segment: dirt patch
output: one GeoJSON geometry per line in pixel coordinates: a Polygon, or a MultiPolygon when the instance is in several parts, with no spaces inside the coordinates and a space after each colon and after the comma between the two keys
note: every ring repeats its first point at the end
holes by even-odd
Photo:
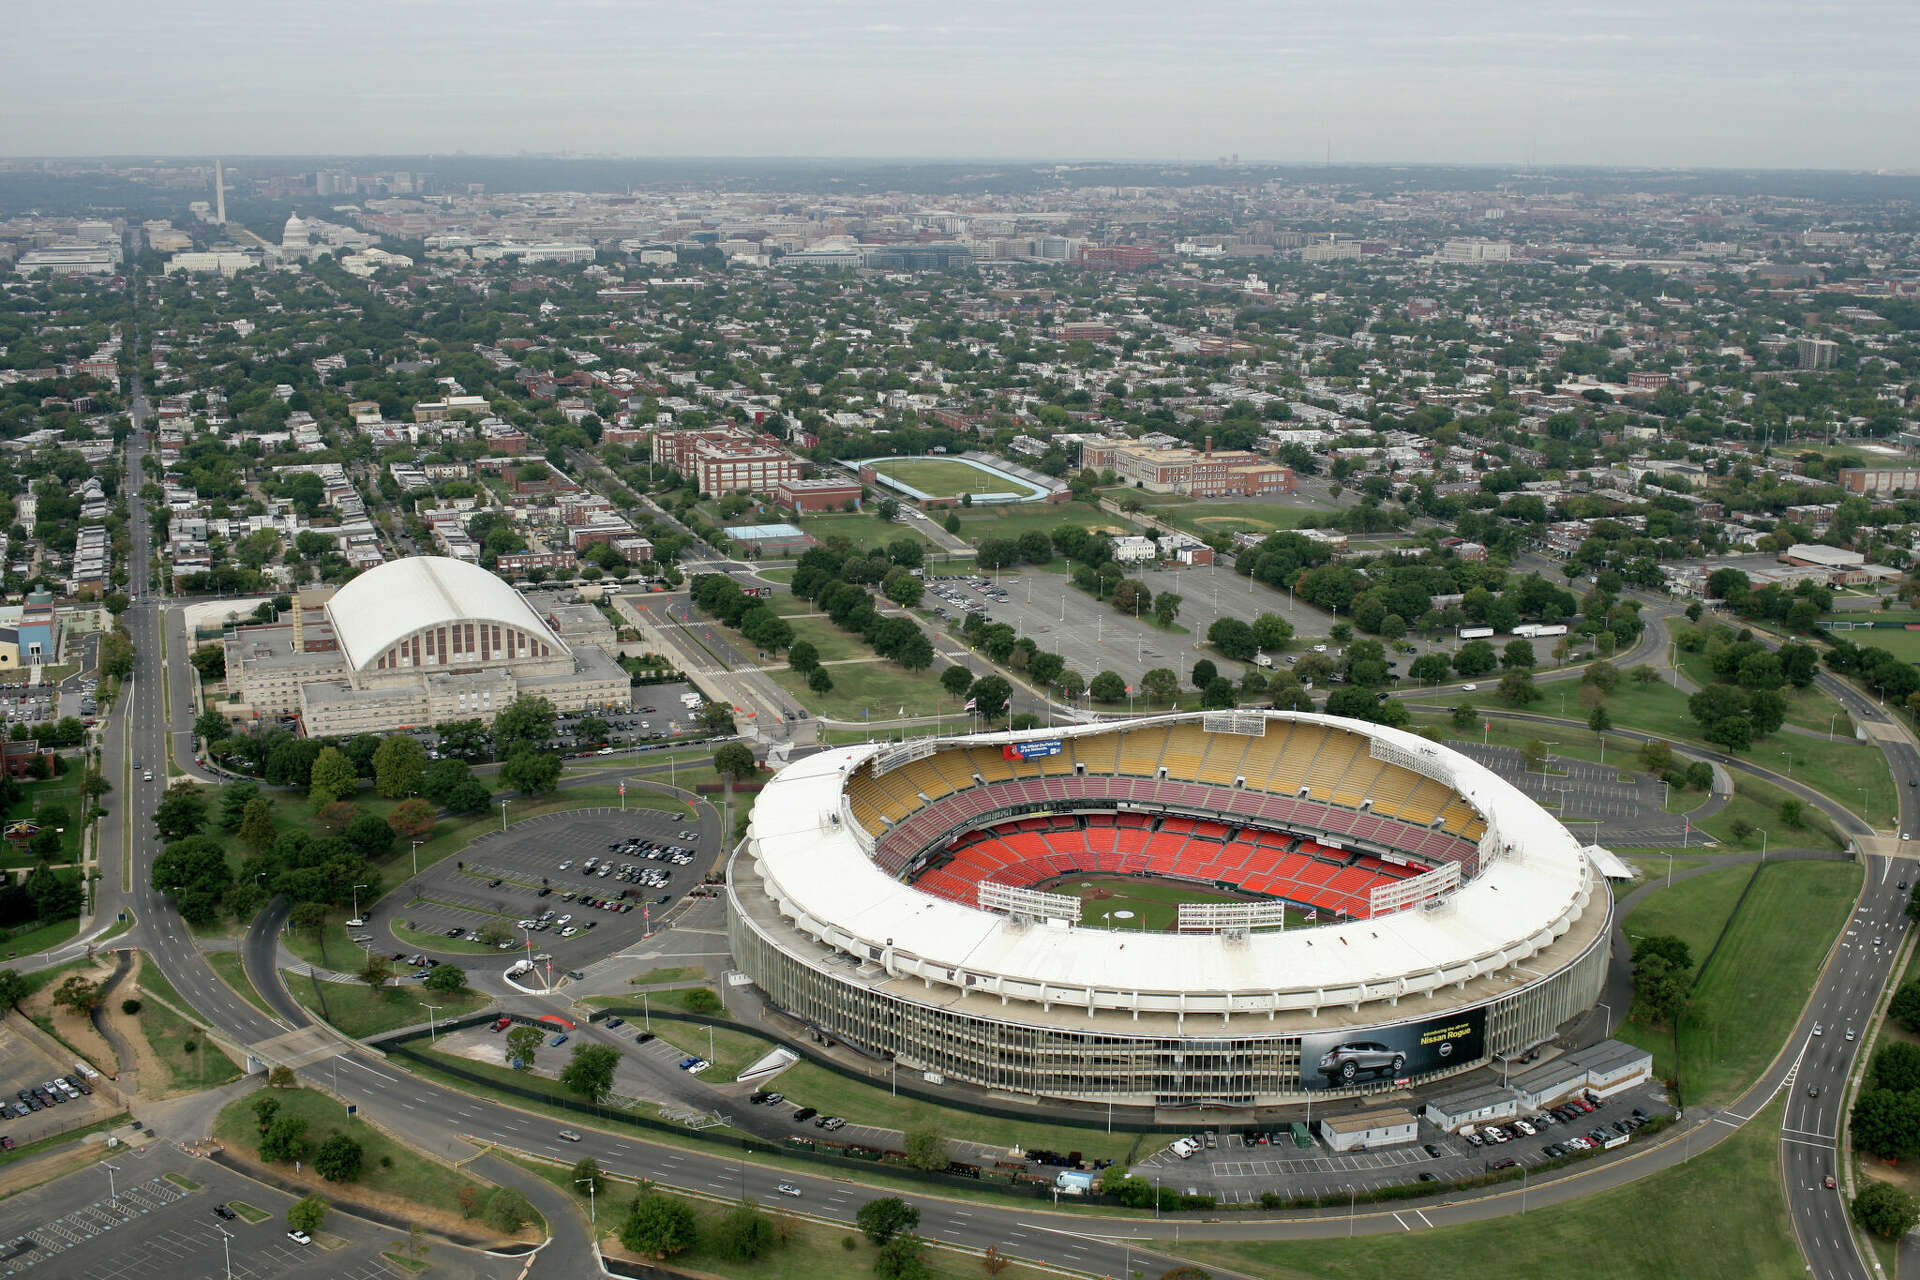
{"type": "MultiPolygon", "coordinates": [[[[51,1024],[56,1036],[75,1049],[83,1057],[111,1074],[117,1068],[124,1068],[110,1046],[94,1027],[88,1017],[54,1005],[51,996],[59,984],[51,983],[20,1003],[20,1010],[32,1020],[51,1024]]],[[[90,981],[99,982],[112,975],[114,964],[98,961],[92,965],[76,970],[78,974],[90,981]]]]}
{"type": "MultiPolygon", "coordinates": [[[[129,1016],[121,1011],[121,1001],[129,996],[152,1004],[154,996],[137,988],[145,957],[136,953],[133,969],[117,989],[102,1011],[104,1021],[129,1047],[136,1061],[122,1065],[122,1072],[132,1071],[135,1088],[131,1091],[138,1100],[153,1101],[198,1091],[195,1087],[173,1089],[173,1072],[155,1051],[144,1032],[139,1015],[129,1016]]],[[[211,1041],[199,1036],[202,1052],[225,1052],[211,1041]]]]}
{"type": "Polygon", "coordinates": [[[1091,886],[1084,888],[1080,891],[1080,896],[1083,901],[1094,901],[1110,899],[1116,896],[1112,889],[1104,886],[1091,886]]]}

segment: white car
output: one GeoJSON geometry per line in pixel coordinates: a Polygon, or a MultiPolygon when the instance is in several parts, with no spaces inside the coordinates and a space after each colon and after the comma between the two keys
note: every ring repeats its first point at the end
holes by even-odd
{"type": "Polygon", "coordinates": [[[565,926],[570,923],[573,918],[571,914],[566,914],[558,917],[554,923],[560,926],[565,926]]]}
{"type": "Polygon", "coordinates": [[[796,1198],[801,1197],[803,1193],[800,1188],[790,1183],[781,1182],[776,1188],[777,1193],[782,1195],[796,1198]]]}
{"type": "Polygon", "coordinates": [[[154,774],[149,770],[144,773],[144,780],[150,782],[154,780],[154,774]]]}
{"type": "Polygon", "coordinates": [[[305,1246],[312,1244],[312,1239],[305,1231],[295,1230],[289,1230],[286,1234],[287,1238],[300,1245],[305,1246]]]}
{"type": "Polygon", "coordinates": [[[1463,686],[1463,690],[1471,692],[1477,690],[1477,684],[1473,683],[1468,683],[1463,686]]]}

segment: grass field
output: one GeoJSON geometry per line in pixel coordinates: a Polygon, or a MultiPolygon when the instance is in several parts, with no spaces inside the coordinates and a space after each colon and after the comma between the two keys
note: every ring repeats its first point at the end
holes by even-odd
{"type": "MultiPolygon", "coordinates": [[[[41,821],[41,814],[55,809],[64,810],[61,850],[56,862],[73,863],[79,860],[83,827],[79,784],[83,775],[82,769],[75,763],[63,774],[54,778],[22,783],[20,798],[5,815],[7,821],[24,820],[41,821]]],[[[0,850],[0,867],[33,867],[39,859],[23,845],[17,847],[9,843],[0,850]]]]}
{"type": "Polygon", "coordinates": [[[1015,537],[1032,530],[1050,533],[1057,528],[1072,524],[1085,529],[1135,534],[1141,527],[1137,522],[1080,504],[1035,504],[1016,507],[998,507],[956,510],[961,523],[959,536],[973,542],[986,537],[1015,537]]]}
{"type": "Polygon", "coordinates": [[[816,717],[857,721],[868,718],[879,720],[895,719],[902,708],[909,717],[959,711],[959,701],[946,694],[931,669],[912,672],[876,656],[875,661],[826,667],[835,687],[823,695],[808,690],[805,678],[787,667],[770,670],[767,675],[789,692],[816,717]]]}
{"type": "Polygon", "coordinates": [[[889,478],[935,498],[957,497],[963,494],[993,494],[1028,491],[1025,485],[993,474],[963,459],[951,458],[912,458],[879,461],[872,464],[877,475],[889,478]]]}
{"type": "Polygon", "coordinates": [[[270,1017],[278,1016],[265,1002],[246,975],[238,952],[221,951],[205,953],[207,963],[222,980],[240,996],[270,1017]]]}
{"type": "MultiPolygon", "coordinates": [[[[456,1215],[461,1213],[459,1194],[464,1187],[483,1195],[491,1187],[452,1168],[437,1163],[356,1117],[348,1117],[340,1101],[309,1088],[267,1090],[280,1104],[279,1115],[306,1119],[306,1140],[316,1149],[334,1133],[343,1133],[361,1145],[364,1158],[360,1187],[456,1215]]],[[[254,1095],[249,1093],[226,1105],[214,1122],[213,1135],[220,1140],[257,1154],[260,1134],[250,1105],[254,1095]]]]}
{"type": "Polygon", "coordinates": [[[1782,1105],[1776,1101],[1721,1145],[1671,1170],[1570,1202],[1465,1225],[1407,1232],[1398,1229],[1358,1238],[1210,1244],[1163,1241],[1157,1246],[1174,1254],[1276,1280],[1376,1280],[1384,1276],[1418,1276],[1425,1280],[1478,1280],[1510,1259],[1539,1280],[1666,1280],[1683,1275],[1691,1280],[1789,1280],[1806,1274],[1781,1195],[1775,1143],[1782,1105]]]}
{"type": "Polygon", "coordinates": [[[1799,1013],[1830,944],[1849,915],[1861,881],[1861,867],[1843,862],[1769,862],[1760,868],[1745,899],[1725,929],[1728,883],[1737,897],[1743,871],[1711,872],[1696,879],[1716,881],[1697,889],[1691,881],[1657,893],[1627,919],[1629,934],[1672,932],[1687,938],[1702,969],[1679,1027],[1677,1065],[1673,1060],[1671,1032],[1633,1016],[1622,1029],[1619,1037],[1655,1052],[1658,1073],[1678,1076],[1687,1103],[1723,1104],[1739,1094],[1778,1052],[1799,1013]],[[1717,937],[1718,949],[1708,958],[1701,945],[1712,948],[1717,937]],[[1644,915],[1671,894],[1677,898],[1644,915]]]}
{"type": "Polygon", "coordinates": [[[491,997],[472,991],[461,994],[437,993],[415,985],[382,988],[378,993],[363,983],[333,983],[317,981],[306,974],[286,973],[286,986],[298,1001],[318,1014],[324,1011],[324,1019],[346,1035],[359,1039],[427,1022],[430,1017],[445,1020],[460,1017],[491,1004],[491,997]],[[436,1005],[436,1012],[429,1014],[426,1004],[436,1005]]]}
{"type": "Polygon", "coordinates": [[[206,1039],[199,1028],[157,1003],[150,1003],[142,1007],[137,1023],[157,1059],[164,1063],[171,1078],[169,1092],[185,1093],[220,1085],[239,1078],[243,1073],[225,1054],[206,1039]]]}
{"type": "Polygon", "coordinates": [[[669,966],[645,971],[629,979],[630,983],[640,986],[671,983],[701,981],[705,979],[705,970],[695,966],[669,966]]]}
{"type": "MultiPolygon", "coordinates": [[[[1842,739],[1852,739],[1852,722],[1837,700],[1815,687],[1796,689],[1789,685],[1779,690],[1786,703],[1785,722],[1825,734],[1830,731],[1842,739]]],[[[1676,653],[1682,674],[1702,687],[1717,681],[1704,651],[1676,653]]],[[[1673,634],[1692,629],[1677,620],[1669,620],[1668,629],[1673,634]]],[[[1920,644],[1916,644],[1913,659],[1920,659],[1920,644]]],[[[1920,641],[1920,633],[1916,633],[1916,641],[1920,641]]]]}
{"type": "MultiPolygon", "coordinates": [[[[842,630],[825,616],[788,618],[796,640],[809,641],[816,646],[821,662],[831,662],[847,659],[876,657],[873,650],[860,636],[842,630]]],[[[787,662],[786,654],[771,655],[762,665],[772,667],[785,667],[787,662]]]]}
{"type": "Polygon", "coordinates": [[[1082,921],[1088,925],[1159,932],[1172,929],[1177,921],[1177,908],[1180,903],[1245,901],[1246,896],[1221,892],[1173,881],[1120,876],[1079,875],[1075,874],[1033,886],[1043,891],[1082,898],[1082,921]]]}
{"type": "MultiPolygon", "coordinates": [[[[862,551],[883,550],[891,543],[904,539],[931,549],[935,544],[925,532],[926,522],[911,518],[893,522],[884,521],[871,513],[829,513],[803,516],[791,521],[822,542],[835,537],[845,538],[862,551]]],[[[766,569],[761,575],[772,579],[780,570],[766,569]]]]}
{"type": "MultiPolygon", "coordinates": [[[[1836,639],[1844,639],[1858,646],[1881,648],[1906,662],[1920,662],[1920,630],[1859,628],[1831,632],[1836,639]]],[[[1887,615],[1869,615],[1880,619],[1887,615]]]]}

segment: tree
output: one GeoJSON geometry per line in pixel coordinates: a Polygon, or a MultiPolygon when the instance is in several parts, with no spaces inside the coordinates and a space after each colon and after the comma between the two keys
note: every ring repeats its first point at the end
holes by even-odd
{"type": "Polygon", "coordinates": [[[1454,656],[1453,665],[1461,676],[1471,678],[1490,673],[1498,664],[1498,658],[1492,645],[1484,640],[1474,640],[1464,644],[1454,656]]]}
{"type": "Polygon", "coordinates": [[[618,1232],[622,1244],[632,1252],[658,1260],[678,1254],[691,1247],[697,1239],[697,1223],[691,1206],[680,1200],[661,1194],[648,1183],[642,1182],[639,1193],[618,1232]]]}
{"type": "Polygon", "coordinates": [[[245,803],[238,833],[243,844],[256,853],[262,853],[272,845],[277,835],[271,803],[263,797],[257,795],[245,803]]]}
{"type": "Polygon", "coordinates": [[[1089,694],[1096,701],[1111,703],[1120,701],[1127,696],[1127,687],[1125,681],[1117,672],[1106,670],[1097,674],[1088,685],[1089,694]]]}
{"type": "Polygon", "coordinates": [[[715,750],[712,757],[715,770],[731,786],[758,774],[759,765],[750,747],[738,741],[725,743],[715,750]]]}
{"type": "Polygon", "coordinates": [[[1478,712],[1471,702],[1462,702],[1454,706],[1449,717],[1451,727],[1457,731],[1468,731],[1478,722],[1478,712]]]}
{"type": "Polygon", "coordinates": [[[834,683],[828,671],[823,667],[815,667],[807,676],[807,685],[810,691],[822,695],[831,692],[834,687],[834,683]]]}
{"type": "Polygon", "coordinates": [[[519,745],[544,749],[553,736],[554,708],[546,698],[523,694],[499,712],[494,721],[493,734],[502,756],[510,756],[519,745]]]}
{"type": "Polygon", "coordinates": [[[1502,656],[1502,665],[1509,670],[1532,670],[1537,664],[1534,650],[1530,641],[1522,638],[1510,641],[1505,647],[1502,656]]]}
{"type": "Polygon", "coordinates": [[[1684,1009],[1690,994],[1692,982],[1692,961],[1690,947],[1683,939],[1670,935],[1649,935],[1639,939],[1634,946],[1632,958],[1636,999],[1651,1020],[1673,1026],[1684,1009]]]}
{"type": "Polygon", "coordinates": [[[1203,709],[1214,710],[1231,709],[1235,704],[1236,698],[1233,683],[1223,676],[1216,676],[1201,690],[1201,705],[1203,709]]]}
{"type": "Polygon", "coordinates": [[[883,1197],[865,1203],[857,1212],[856,1225],[875,1245],[882,1245],[904,1232],[911,1232],[918,1226],[920,1219],[919,1209],[898,1197],[883,1197]]]}
{"type": "Polygon", "coordinates": [[[309,1145],[304,1138],[308,1122],[300,1116],[275,1115],[260,1143],[259,1152],[261,1159],[270,1162],[290,1162],[307,1158],[309,1145]]]}
{"type": "Polygon", "coordinates": [[[882,587],[884,594],[895,603],[905,608],[913,608],[921,602],[925,589],[923,579],[904,568],[896,567],[887,574],[882,587]]]}
{"type": "Polygon", "coordinates": [[[1446,654],[1437,652],[1420,656],[1410,664],[1409,675],[1414,679],[1437,683],[1448,678],[1451,673],[1452,661],[1446,654]]]}
{"type": "Polygon", "coordinates": [[[534,1209],[524,1194],[516,1188],[503,1186],[490,1193],[482,1212],[482,1219],[487,1226],[502,1234],[512,1234],[536,1219],[534,1209]]]}
{"type": "Polygon", "coordinates": [[[1204,689],[1214,680],[1218,677],[1217,667],[1211,660],[1203,658],[1195,662],[1191,674],[1191,682],[1195,689],[1204,689]]]}
{"type": "Polygon", "coordinates": [[[923,1255],[923,1242],[916,1234],[908,1233],[892,1238],[879,1248],[873,1264],[873,1274],[881,1280],[927,1280],[931,1273],[923,1255]]]}
{"type": "Polygon", "coordinates": [[[1658,670],[1644,664],[1633,667],[1630,674],[1633,680],[1638,684],[1645,686],[1655,682],[1661,678],[1658,670]]]}
{"type": "Polygon", "coordinates": [[[283,1089],[295,1087],[296,1077],[292,1068],[283,1064],[274,1066],[268,1073],[268,1083],[270,1087],[283,1089]]]}
{"type": "Polygon", "coordinates": [[[392,976],[391,963],[383,956],[371,953],[357,976],[378,996],[392,976]]]}
{"type": "Polygon", "coordinates": [[[424,798],[416,796],[401,801],[388,814],[385,822],[395,837],[410,840],[427,840],[437,824],[436,808],[424,798]]]}
{"type": "Polygon", "coordinates": [[[458,994],[467,990],[467,980],[464,970],[458,966],[443,963],[430,969],[421,984],[425,989],[444,994],[458,994]]]}
{"type": "Polygon", "coordinates": [[[597,1103],[611,1092],[615,1068],[620,1060],[618,1051],[608,1046],[593,1044],[580,1044],[575,1047],[568,1063],[559,1076],[560,1084],[592,1103],[597,1103]]]}
{"type": "Polygon", "coordinates": [[[575,1194],[583,1197],[596,1196],[608,1189],[602,1171],[595,1158],[588,1156],[577,1161],[570,1173],[570,1180],[575,1189],[575,1194]]]}
{"type": "Polygon", "coordinates": [[[1899,1240],[1920,1221],[1920,1204],[1911,1196],[1889,1183],[1866,1180],[1851,1204],[1853,1216],[1860,1226],[1887,1240],[1899,1240]]]}
{"type": "Polygon", "coordinates": [[[952,665],[943,670],[939,678],[943,690],[951,697],[960,698],[965,695],[973,681],[973,675],[966,667],[959,665],[952,665]]]}
{"type": "Polygon", "coordinates": [[[714,1227],[711,1245],[722,1258],[737,1262],[755,1261],[772,1248],[775,1238],[773,1224],[757,1204],[747,1201],[731,1207],[714,1227]]]}
{"type": "Polygon", "coordinates": [[[705,1014],[715,1012],[722,1007],[718,996],[711,988],[697,987],[685,991],[681,998],[684,1006],[690,1012],[705,1014]]]}
{"type": "Polygon", "coordinates": [[[536,1053],[543,1041],[543,1034],[539,1028],[516,1024],[508,1030],[506,1037],[506,1050],[509,1061],[518,1060],[520,1070],[528,1070],[533,1066],[536,1053]]]}
{"type": "Polygon", "coordinates": [[[929,1116],[907,1128],[904,1135],[905,1155],[907,1163],[913,1168],[931,1171],[945,1170],[950,1162],[946,1138],[936,1117],[929,1116]]]}
{"type": "Polygon", "coordinates": [[[975,681],[968,692],[975,705],[975,710],[983,719],[991,720],[1003,717],[1008,713],[1013,686],[1003,677],[991,674],[975,681]]]}
{"type": "Polygon", "coordinates": [[[1257,650],[1251,626],[1243,620],[1230,617],[1222,617],[1215,620],[1208,629],[1207,640],[1228,657],[1240,661],[1250,661],[1257,650]]]}
{"type": "Polygon", "coordinates": [[[1904,1092],[1920,1089],[1920,1046],[1898,1041],[1888,1041],[1876,1053],[1872,1061],[1872,1078],[1875,1086],[1904,1092]]]}
{"type": "Polygon", "coordinates": [[[170,842],[195,835],[203,829],[207,820],[207,801],[205,795],[196,784],[168,788],[154,815],[156,830],[163,839],[170,842]]]}
{"type": "Polygon", "coordinates": [[[326,1199],[317,1194],[310,1194],[289,1206],[287,1213],[287,1222],[290,1229],[303,1232],[311,1235],[321,1230],[331,1206],[326,1199]]]}
{"type": "Polygon", "coordinates": [[[426,754],[419,741],[410,734],[395,732],[382,740],[372,759],[376,790],[383,798],[398,799],[413,795],[420,790],[425,774],[426,754]]]}
{"type": "Polygon", "coordinates": [[[1294,627],[1275,613],[1263,612],[1252,622],[1252,631],[1255,645],[1262,651],[1276,651],[1284,649],[1293,637],[1294,627]]]}
{"type": "Polygon", "coordinates": [[[309,789],[309,801],[317,811],[327,805],[350,797],[356,793],[359,783],[357,772],[345,754],[338,747],[328,746],[322,748],[312,767],[309,789]]]}
{"type": "Polygon", "coordinates": [[[1597,733],[1602,733],[1612,727],[1612,720],[1604,705],[1596,705],[1588,717],[1588,728],[1597,733]]]}
{"type": "Polygon", "coordinates": [[[1510,669],[1503,674],[1497,688],[1497,695],[1511,706],[1524,706],[1539,700],[1544,695],[1534,684],[1530,672],[1524,669],[1510,669]]]}
{"type": "Polygon", "coordinates": [[[523,743],[500,765],[499,776],[503,783],[525,795],[543,794],[556,788],[562,769],[562,761],[557,754],[535,750],[523,743]]]}
{"type": "MultiPolygon", "coordinates": [[[[1889,1005],[1889,1014],[1904,1028],[1910,1032],[1920,1032],[1920,978],[1903,984],[1896,992],[1889,1005]]],[[[1914,913],[1911,902],[1908,909],[1910,918],[1914,913]]],[[[1915,896],[1920,898],[1920,888],[1916,888],[1915,896]]],[[[4,978],[8,971],[0,972],[0,978],[4,978]]]]}
{"type": "Polygon", "coordinates": [[[455,814],[475,813],[487,809],[491,802],[491,790],[473,774],[470,768],[464,761],[443,759],[434,763],[428,770],[422,785],[422,794],[426,800],[455,814]]]}
{"type": "Polygon", "coordinates": [[[1179,593],[1163,592],[1154,598],[1153,611],[1156,620],[1164,628],[1172,628],[1184,599],[1179,593]]]}
{"type": "Polygon", "coordinates": [[[1163,667],[1146,670],[1141,679],[1141,689],[1150,698],[1165,700],[1173,698],[1179,693],[1180,683],[1176,672],[1168,668],[1163,667]]]}
{"type": "Polygon", "coordinates": [[[228,735],[228,725],[226,719],[218,710],[208,709],[194,719],[194,734],[204,743],[210,744],[228,735]]]}
{"type": "Polygon", "coordinates": [[[12,969],[0,970],[0,1008],[11,1009],[33,991],[31,985],[24,976],[12,969]]]}
{"type": "Polygon", "coordinates": [[[262,1091],[255,1094],[250,1103],[250,1109],[254,1115],[258,1131],[263,1134],[269,1131],[273,1122],[282,1106],[281,1100],[262,1091]]]}
{"type": "Polygon", "coordinates": [[[361,1176],[364,1154],[360,1144],[344,1134],[336,1133],[323,1142],[314,1154],[313,1168],[328,1182],[356,1182],[361,1176]]]}
{"type": "Polygon", "coordinates": [[[65,979],[51,997],[53,1003],[77,1015],[87,1016],[104,1001],[104,992],[101,984],[90,981],[79,975],[72,975],[65,979]]]}
{"type": "Polygon", "coordinates": [[[349,847],[366,859],[373,860],[383,856],[391,851],[394,838],[394,831],[387,821],[373,814],[359,813],[347,823],[343,833],[344,838],[349,847]]]}
{"type": "Polygon", "coordinates": [[[819,667],[820,661],[817,646],[810,641],[800,640],[792,643],[788,650],[789,666],[794,670],[805,674],[810,673],[819,667]]]}

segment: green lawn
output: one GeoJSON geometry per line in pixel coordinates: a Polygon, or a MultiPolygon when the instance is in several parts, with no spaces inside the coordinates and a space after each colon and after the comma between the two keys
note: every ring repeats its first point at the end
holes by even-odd
{"type": "Polygon", "coordinates": [[[1230,902],[1247,900],[1245,895],[1209,891],[1179,882],[1147,880],[1131,877],[1076,874],[1034,886],[1042,891],[1082,898],[1082,923],[1115,929],[1170,930],[1177,924],[1177,904],[1188,902],[1230,902]],[[1112,913],[1130,910],[1134,916],[1115,918],[1112,913]]]}
{"type": "MultiPolygon", "coordinates": [[[[1786,702],[1786,722],[1826,734],[1831,731],[1840,738],[1850,739],[1853,733],[1852,722],[1837,700],[1815,687],[1796,689],[1789,685],[1779,690],[1786,702]]],[[[1701,687],[1717,682],[1704,650],[1690,652],[1679,651],[1676,655],[1682,674],[1701,687]]],[[[1669,620],[1668,631],[1673,634],[1692,629],[1679,620],[1669,620]]],[[[1916,643],[1913,659],[1920,660],[1920,643],[1916,643]]],[[[1903,635],[1907,633],[1887,632],[1888,635],[1903,635]]],[[[1920,642],[1920,633],[1916,633],[1916,642],[1920,642]]]]}
{"type": "MultiPolygon", "coordinates": [[[[80,856],[83,825],[79,785],[84,771],[78,762],[70,762],[66,772],[57,777],[22,783],[20,797],[5,815],[6,821],[28,820],[39,822],[42,814],[56,807],[65,811],[66,818],[62,824],[61,851],[56,861],[60,863],[76,863],[80,856]]],[[[0,852],[0,867],[33,867],[39,860],[23,845],[16,847],[9,843],[0,852]]]]}
{"type": "Polygon", "coordinates": [[[646,985],[698,981],[704,981],[706,976],[704,969],[693,966],[672,966],[648,970],[628,980],[635,985],[646,985]]]}
{"type": "MultiPolygon", "coordinates": [[[[874,651],[860,636],[842,630],[826,617],[789,617],[795,640],[805,640],[815,645],[820,659],[827,662],[849,659],[875,657],[874,651]]],[[[785,654],[772,655],[763,665],[778,667],[786,667],[785,654]]],[[[810,608],[810,602],[799,602],[810,608]]]]}
{"type": "Polygon", "coordinates": [[[1169,1253],[1275,1280],[1376,1280],[1384,1276],[1420,1276],[1424,1280],[1477,1280],[1510,1264],[1541,1280],[1670,1280],[1793,1280],[1806,1274],[1781,1195],[1775,1140],[1781,1105],[1777,1101],[1722,1144],[1671,1170],[1566,1203],[1464,1225],[1336,1239],[1214,1243],[1160,1241],[1156,1246],[1169,1253]]]}
{"type": "MultiPolygon", "coordinates": [[[[831,538],[845,538],[861,551],[884,550],[890,543],[905,539],[931,549],[933,543],[925,531],[928,522],[910,518],[888,523],[869,513],[828,513],[801,517],[791,522],[823,542],[831,538]]],[[[771,577],[782,570],[764,570],[764,576],[771,577]]]]}
{"type": "Polygon", "coordinates": [[[277,1016],[261,997],[245,973],[240,957],[236,951],[206,952],[206,959],[209,965],[224,982],[243,998],[270,1017],[277,1016]]]}
{"type": "Polygon", "coordinates": [[[41,925],[0,941],[6,960],[48,950],[73,939],[78,933],[78,917],[41,925]]]}
{"type": "MultiPolygon", "coordinates": [[[[1678,881],[1643,900],[1628,916],[1623,925],[1630,946],[1646,936],[1671,935],[1682,938],[1692,951],[1695,978],[1756,868],[1749,865],[1718,867],[1689,879],[1678,881]]],[[[1654,859],[1654,875],[1664,875],[1664,859],[1654,859]]],[[[1686,864],[1676,861],[1676,870],[1686,870],[1686,864]]]]}
{"type": "Polygon", "coordinates": [[[933,497],[955,497],[966,493],[983,494],[1025,491],[1025,486],[991,473],[963,459],[951,458],[912,458],[880,461],[873,464],[877,475],[889,478],[933,497]]]}
{"type": "Polygon", "coordinates": [[[1333,513],[1322,510],[1252,502],[1189,501],[1157,512],[1161,519],[1201,537],[1222,533],[1230,534],[1242,532],[1266,534],[1294,528],[1333,513]]]}
{"type": "MultiPolygon", "coordinates": [[[[1822,862],[1769,862],[1762,867],[1723,937],[1717,924],[1725,918],[1727,882],[1738,884],[1742,870],[1714,871],[1696,879],[1717,882],[1697,889],[1691,881],[1655,895],[1627,920],[1630,933],[1673,932],[1689,938],[1697,962],[1707,959],[1700,946],[1720,945],[1701,973],[1680,1023],[1677,1072],[1687,1103],[1723,1104],[1739,1094],[1777,1053],[1799,1015],[1829,946],[1850,914],[1863,872],[1856,864],[1822,862]],[[1670,894],[1678,894],[1678,904],[1661,906],[1653,916],[1643,914],[1670,894]]],[[[1671,1031],[1634,1019],[1623,1028],[1620,1037],[1654,1051],[1662,1074],[1673,1074],[1671,1031]]]]}
{"type": "Polygon", "coordinates": [[[823,695],[808,690],[805,679],[789,668],[776,668],[767,674],[790,693],[816,717],[860,721],[868,711],[874,720],[895,719],[903,707],[907,716],[957,713],[961,702],[946,694],[931,669],[913,672],[876,656],[872,662],[826,667],[835,687],[823,695]]]}
{"type": "Polygon", "coordinates": [[[149,1002],[142,1007],[137,1023],[157,1058],[165,1065],[171,1079],[169,1090],[175,1092],[195,1091],[227,1083],[240,1077],[243,1072],[225,1054],[208,1041],[198,1028],[160,1004],[149,1002]]]}
{"type": "MultiPolygon", "coordinates": [[[[491,1187],[404,1145],[356,1117],[348,1117],[341,1102],[316,1089],[265,1089],[281,1104],[279,1114],[307,1120],[306,1140],[315,1148],[338,1132],[360,1144],[364,1158],[360,1187],[453,1214],[461,1214],[460,1191],[468,1187],[483,1196],[491,1187]]],[[[218,1139],[257,1155],[260,1134],[250,1105],[255,1094],[245,1095],[228,1104],[214,1121],[213,1134],[218,1139]]]]}
{"type": "Polygon", "coordinates": [[[327,1021],[349,1037],[362,1039],[409,1026],[427,1023],[431,1017],[447,1021],[476,1011],[492,1003],[491,997],[471,991],[462,994],[436,993],[415,983],[400,987],[384,987],[377,993],[363,983],[331,983],[313,980],[307,974],[286,973],[287,989],[307,1008],[323,1015],[327,1021]],[[426,1004],[437,1006],[437,1012],[430,1014],[426,1004]]]}
{"type": "MultiPolygon", "coordinates": [[[[956,510],[962,524],[958,536],[970,542],[976,542],[987,537],[1016,537],[1033,529],[1051,534],[1057,528],[1072,525],[1087,529],[1130,534],[1139,532],[1142,526],[1121,516],[1078,503],[1056,504],[1035,503],[1010,508],[1003,506],[956,510]]],[[[943,521],[947,512],[938,517],[943,521]]]]}

